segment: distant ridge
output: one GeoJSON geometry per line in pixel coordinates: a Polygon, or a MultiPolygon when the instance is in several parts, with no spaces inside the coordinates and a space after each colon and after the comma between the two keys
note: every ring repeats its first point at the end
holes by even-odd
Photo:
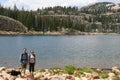
{"type": "Polygon", "coordinates": [[[81,8],[81,11],[86,13],[86,11],[90,13],[90,14],[94,12],[95,13],[99,14],[104,13],[113,12],[117,10],[120,10],[120,3],[106,2],[97,2],[99,3],[90,4],[92,5],[85,6],[81,8]]]}

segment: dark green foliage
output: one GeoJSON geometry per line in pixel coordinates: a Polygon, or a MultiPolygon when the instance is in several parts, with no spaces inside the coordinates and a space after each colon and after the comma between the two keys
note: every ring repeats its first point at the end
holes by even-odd
{"type": "Polygon", "coordinates": [[[81,72],[92,73],[94,71],[90,68],[83,68],[82,67],[81,72]]]}
{"type": "Polygon", "coordinates": [[[104,79],[109,77],[108,72],[102,71],[96,71],[100,76],[100,77],[104,79]]]}
{"type": "Polygon", "coordinates": [[[59,73],[64,71],[60,68],[58,67],[57,67],[52,67],[54,68],[50,68],[49,71],[50,73],[54,75],[55,74],[59,74],[59,73]]]}
{"type": "Polygon", "coordinates": [[[90,32],[108,32],[106,33],[113,32],[120,33],[120,13],[120,9],[116,10],[112,10],[111,7],[115,6],[115,4],[110,2],[101,2],[91,5],[87,6],[80,9],[77,8],[79,7],[74,7],[68,6],[70,7],[64,7],[58,6],[45,8],[43,9],[39,9],[36,11],[25,11],[23,7],[22,10],[19,10],[16,5],[15,5],[13,9],[8,8],[4,8],[4,7],[0,5],[0,15],[2,15],[10,17],[17,20],[21,22],[27,27],[29,31],[39,31],[44,33],[48,31],[52,32],[55,31],[62,31],[63,29],[69,32],[72,31],[90,32]],[[108,7],[109,3],[111,5],[108,7]]]}
{"type": "Polygon", "coordinates": [[[73,74],[76,68],[74,66],[70,65],[68,66],[67,66],[64,68],[65,72],[69,74],[73,74]]]}
{"type": "Polygon", "coordinates": [[[58,70],[59,69],[60,70],[62,68],[56,67],[52,67],[54,68],[50,68],[50,70],[58,70]]]}
{"type": "Polygon", "coordinates": [[[45,69],[41,69],[40,72],[45,72],[45,69]]]}
{"type": "Polygon", "coordinates": [[[108,76],[109,78],[108,73],[105,73],[105,72],[101,74],[101,76],[104,80],[104,78],[108,78],[108,76]]]}

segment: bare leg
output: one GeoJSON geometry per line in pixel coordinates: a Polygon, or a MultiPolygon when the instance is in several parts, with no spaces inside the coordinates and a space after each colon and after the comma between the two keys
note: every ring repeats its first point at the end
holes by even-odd
{"type": "Polygon", "coordinates": [[[25,74],[26,68],[23,68],[23,72],[25,76],[25,74]]]}
{"type": "Polygon", "coordinates": [[[26,68],[22,68],[21,71],[21,76],[25,75],[26,68]],[[22,75],[22,73],[23,73],[23,74],[22,75]]]}
{"type": "Polygon", "coordinates": [[[32,77],[33,76],[33,72],[31,72],[32,77]]]}

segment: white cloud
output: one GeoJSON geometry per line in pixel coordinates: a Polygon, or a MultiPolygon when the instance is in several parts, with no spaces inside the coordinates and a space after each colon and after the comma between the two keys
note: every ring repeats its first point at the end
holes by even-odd
{"type": "Polygon", "coordinates": [[[24,5],[27,9],[27,5],[23,2],[20,0],[7,0],[7,1],[3,3],[4,7],[8,7],[13,8],[15,4],[18,8],[20,8],[21,9],[24,5]]]}
{"type": "Polygon", "coordinates": [[[27,9],[31,9],[35,10],[39,8],[43,8],[41,7],[45,8],[46,7],[61,6],[83,6],[93,3],[97,2],[97,0],[7,0],[4,4],[4,6],[11,7],[13,7],[15,3],[17,6],[17,7],[21,8],[23,6],[27,9]]]}

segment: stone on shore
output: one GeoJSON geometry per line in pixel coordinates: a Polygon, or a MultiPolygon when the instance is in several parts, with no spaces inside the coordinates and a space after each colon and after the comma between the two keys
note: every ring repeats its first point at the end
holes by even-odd
{"type": "Polygon", "coordinates": [[[36,73],[34,76],[35,80],[36,79],[41,77],[41,73],[36,73]]]}
{"type": "Polygon", "coordinates": [[[6,72],[5,71],[1,71],[3,72],[1,73],[4,79],[10,80],[14,80],[14,77],[6,72]]]}
{"type": "Polygon", "coordinates": [[[11,69],[11,71],[14,69],[16,71],[20,70],[19,69],[9,68],[8,69],[6,68],[1,67],[0,70],[1,68],[0,75],[0,80],[120,80],[120,75],[119,73],[120,71],[118,67],[112,67],[112,71],[106,72],[107,71],[103,71],[93,70],[92,72],[82,71],[82,69],[75,69],[74,73],[72,74],[70,74],[66,72],[65,73],[63,69],[61,73],[61,70],[56,70],[58,69],[54,70],[54,69],[52,70],[56,72],[54,73],[49,69],[44,70],[43,72],[39,71],[40,70],[35,71],[33,75],[30,75],[29,71],[27,70],[26,69],[26,74],[23,76],[19,76],[21,75],[14,76],[9,73],[11,69]],[[60,73],[62,74],[59,74],[60,73]]]}
{"type": "Polygon", "coordinates": [[[0,80],[4,80],[5,79],[1,76],[0,75],[0,80]]]}
{"type": "Polygon", "coordinates": [[[93,72],[92,75],[93,79],[99,79],[99,74],[97,72],[93,72]]]}
{"type": "Polygon", "coordinates": [[[120,74],[120,71],[118,67],[117,66],[113,66],[115,67],[112,67],[112,71],[118,73],[116,74],[120,74]]]}
{"type": "Polygon", "coordinates": [[[26,78],[17,78],[14,80],[29,80],[26,78]]]}
{"type": "Polygon", "coordinates": [[[4,67],[0,67],[0,73],[1,71],[7,69],[4,67]]]}

